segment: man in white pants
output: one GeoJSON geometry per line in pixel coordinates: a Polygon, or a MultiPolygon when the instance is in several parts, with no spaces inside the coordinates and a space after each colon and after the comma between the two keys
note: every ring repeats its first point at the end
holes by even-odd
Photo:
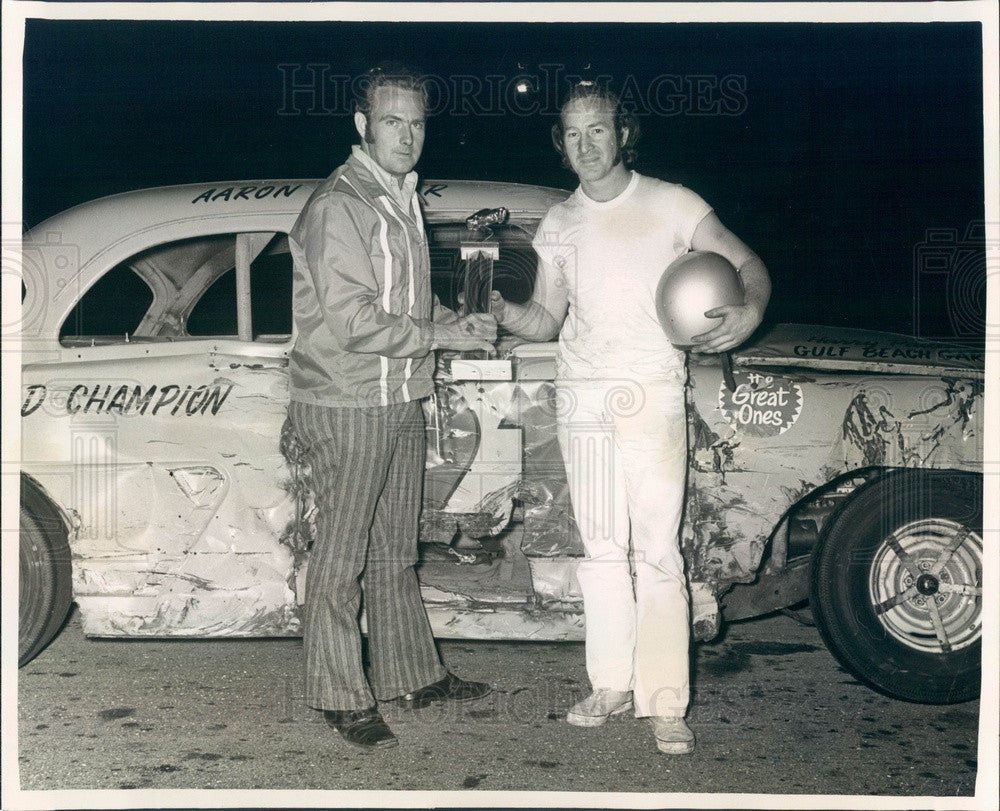
{"type": "Polygon", "coordinates": [[[710,250],[725,256],[739,270],[745,291],[745,304],[708,311],[720,323],[695,339],[695,352],[720,353],[741,344],[760,323],[770,295],[770,278],[761,260],[719,221],[708,204],[691,190],[630,171],[639,128],[614,95],[591,82],[575,85],[553,130],[553,143],[581,181],[573,196],[549,210],[533,241],[540,261],[533,297],[525,306],[508,303],[493,293],[493,312],[503,328],[529,340],[550,340],[559,334],[560,352],[557,369],[558,427],[574,512],[587,555],[577,568],[586,617],[586,661],[593,692],[570,709],[566,721],[579,726],[599,726],[611,715],[634,709],[637,717],[650,717],[659,751],[683,755],[694,750],[694,735],[684,720],[689,701],[689,598],[679,540],[687,463],[684,353],[670,345],[656,317],[654,293],[665,268],[688,250],[710,250]]]}

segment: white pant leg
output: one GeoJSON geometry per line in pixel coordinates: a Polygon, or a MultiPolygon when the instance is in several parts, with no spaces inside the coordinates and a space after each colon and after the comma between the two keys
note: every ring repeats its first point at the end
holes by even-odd
{"type": "Polygon", "coordinates": [[[629,524],[624,475],[618,460],[613,425],[605,406],[606,387],[601,383],[558,384],[559,417],[558,436],[565,465],[574,515],[586,553],[576,572],[584,600],[586,627],[586,665],[592,687],[624,691],[633,689],[636,607],[629,561],[629,524]]]}
{"type": "Polygon", "coordinates": [[[690,607],[680,543],[687,464],[686,411],[682,378],[655,385],[643,384],[638,391],[619,394],[620,408],[614,408],[614,398],[610,398],[619,460],[625,476],[636,577],[635,707],[637,716],[662,715],[683,717],[689,704],[690,636],[690,607]]]}

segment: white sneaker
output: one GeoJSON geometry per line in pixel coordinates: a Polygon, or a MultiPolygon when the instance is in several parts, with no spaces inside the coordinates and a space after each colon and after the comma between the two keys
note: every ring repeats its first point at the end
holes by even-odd
{"type": "Polygon", "coordinates": [[[630,711],[633,707],[632,691],[617,691],[600,688],[594,690],[590,695],[578,702],[567,712],[566,720],[569,724],[578,726],[593,727],[603,725],[610,716],[630,711]]]}
{"type": "Polygon", "coordinates": [[[688,754],[694,751],[695,745],[695,737],[693,732],[688,726],[683,718],[667,716],[651,716],[649,720],[653,728],[658,750],[666,754],[688,754]]]}

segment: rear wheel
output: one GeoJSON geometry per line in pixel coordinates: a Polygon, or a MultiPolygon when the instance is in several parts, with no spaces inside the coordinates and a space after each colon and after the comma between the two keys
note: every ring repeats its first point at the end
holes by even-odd
{"type": "Polygon", "coordinates": [[[31,660],[52,640],[66,619],[72,600],[70,552],[65,525],[56,510],[30,480],[21,479],[19,570],[19,668],[31,660]]]}
{"type": "Polygon", "coordinates": [[[859,489],[834,516],[815,550],[811,588],[812,609],[826,644],[842,664],[862,680],[892,697],[927,703],[954,703],[973,699],[979,694],[981,661],[983,551],[982,528],[982,477],[953,471],[906,470],[890,473],[859,489]]]}

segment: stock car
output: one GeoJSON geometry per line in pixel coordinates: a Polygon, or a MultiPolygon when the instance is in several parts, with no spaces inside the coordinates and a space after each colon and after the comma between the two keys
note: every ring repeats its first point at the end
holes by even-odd
{"type": "MultiPolygon", "coordinates": [[[[28,661],[55,636],[74,600],[88,637],[297,636],[314,522],[308,467],[285,424],[288,354],[293,341],[288,233],[316,180],[273,180],[151,188],[97,199],[46,220],[22,237],[23,317],[11,340],[21,351],[20,663],[28,661]]],[[[877,332],[781,323],[732,353],[731,376],[716,356],[690,357],[688,382],[689,472],[682,544],[689,574],[694,638],[710,641],[722,623],[808,603],[826,644],[841,663],[867,685],[901,699],[935,703],[967,701],[979,693],[982,621],[983,351],[877,332]]],[[[574,571],[584,552],[575,529],[555,433],[554,343],[526,344],[506,335],[493,358],[438,353],[435,395],[426,402],[427,455],[418,576],[435,635],[442,637],[554,640],[583,638],[582,602],[574,571]]],[[[568,193],[535,186],[444,179],[421,184],[435,291],[452,308],[494,286],[515,302],[530,297],[536,258],[529,243],[544,212],[568,193]]]]}

